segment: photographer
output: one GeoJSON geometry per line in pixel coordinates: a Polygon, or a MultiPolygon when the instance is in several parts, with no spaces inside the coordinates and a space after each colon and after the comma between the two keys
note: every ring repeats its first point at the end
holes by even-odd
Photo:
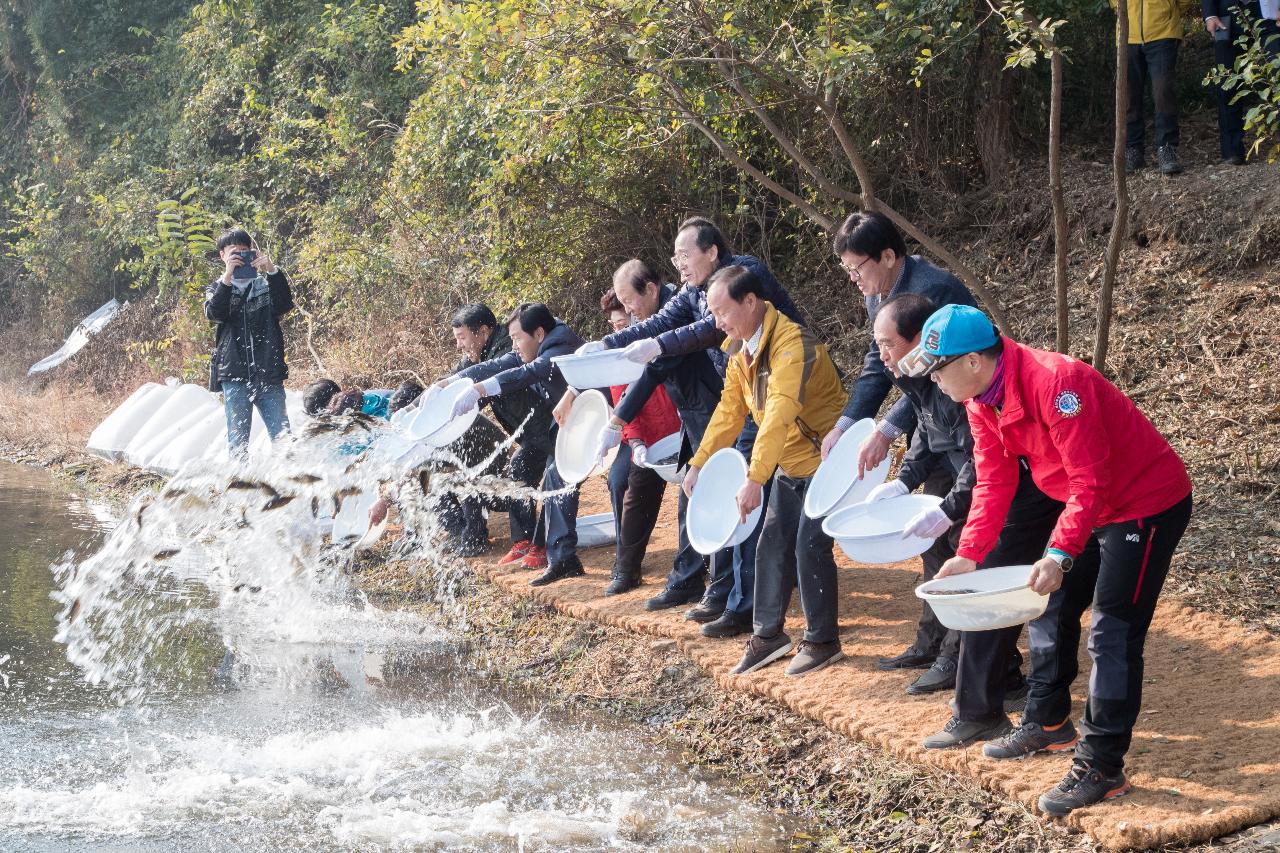
{"type": "Polygon", "coordinates": [[[252,409],[255,405],[272,439],[290,430],[283,383],[287,375],[283,338],[278,320],[295,306],[286,277],[265,254],[252,248],[252,238],[242,229],[230,229],[217,240],[217,251],[225,267],[224,274],[207,288],[204,309],[207,319],[217,324],[214,347],[210,363],[210,391],[223,393],[227,424],[227,439],[232,458],[245,455],[250,436],[252,409]]]}

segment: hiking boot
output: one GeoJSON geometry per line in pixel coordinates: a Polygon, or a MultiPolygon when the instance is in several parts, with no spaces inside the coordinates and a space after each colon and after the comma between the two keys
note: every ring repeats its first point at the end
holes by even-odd
{"type": "Polygon", "coordinates": [[[1173,175],[1181,173],[1183,170],[1178,157],[1176,145],[1169,144],[1161,147],[1157,149],[1157,160],[1160,172],[1164,175],[1173,175]]]}
{"type": "Polygon", "coordinates": [[[883,671],[890,671],[900,669],[928,669],[936,659],[936,654],[923,652],[913,645],[898,655],[886,658],[880,658],[877,663],[877,668],[883,671]]]}
{"type": "Polygon", "coordinates": [[[1125,170],[1126,174],[1132,174],[1140,170],[1145,167],[1145,157],[1144,150],[1140,147],[1127,147],[1125,151],[1125,170]]]}
{"type": "Polygon", "coordinates": [[[753,626],[751,617],[725,610],[718,618],[702,626],[701,633],[704,637],[719,639],[732,637],[752,631],[753,626]]]}
{"type": "Polygon", "coordinates": [[[528,553],[531,547],[531,540],[520,540],[513,543],[508,552],[498,561],[498,565],[503,566],[521,561],[528,553]]]}
{"type": "Polygon", "coordinates": [[[645,601],[645,609],[649,611],[656,611],[670,608],[690,603],[701,598],[703,590],[691,589],[677,589],[665,588],[659,594],[645,601]]]}
{"type": "Polygon", "coordinates": [[[839,640],[826,643],[817,643],[806,641],[801,642],[796,655],[786,669],[785,675],[789,677],[799,677],[810,673],[843,659],[844,655],[839,640]]]}
{"type": "Polygon", "coordinates": [[[687,620],[705,624],[719,619],[726,612],[724,604],[712,602],[704,598],[693,608],[685,612],[684,617],[687,620]]]}
{"type": "Polygon", "coordinates": [[[542,568],[548,565],[548,560],[546,554],[546,548],[531,545],[520,564],[525,568],[530,569],[542,568]]]}
{"type": "Polygon", "coordinates": [[[962,721],[953,716],[944,726],[943,730],[923,740],[921,745],[926,749],[943,749],[963,747],[980,740],[991,740],[1003,736],[1012,730],[1012,725],[1007,717],[1002,715],[992,721],[962,721]]]}
{"type": "Polygon", "coordinates": [[[1038,752],[1061,752],[1074,748],[1079,738],[1069,717],[1062,723],[1048,729],[1036,723],[1023,721],[1021,725],[1000,739],[987,744],[983,748],[983,754],[987,757],[999,760],[1022,759],[1038,752]]]}
{"type": "Polygon", "coordinates": [[[1076,809],[1129,794],[1131,788],[1122,770],[1108,773],[1077,758],[1064,779],[1054,788],[1040,797],[1039,808],[1045,814],[1057,817],[1065,816],[1076,809]]]}
{"type": "Polygon", "coordinates": [[[586,574],[580,561],[575,555],[560,561],[552,565],[543,573],[529,582],[529,586],[543,586],[565,578],[582,576],[586,574]]]}
{"type": "Polygon", "coordinates": [[[954,659],[943,657],[938,657],[930,668],[905,689],[909,695],[923,695],[931,693],[954,689],[956,677],[957,665],[954,659]]]}
{"type": "Polygon", "coordinates": [[[745,652],[739,663],[731,670],[730,674],[738,675],[750,673],[761,668],[783,656],[792,648],[792,641],[785,633],[781,632],[773,638],[762,638],[753,635],[746,644],[745,652]]]}
{"type": "Polygon", "coordinates": [[[614,596],[631,590],[639,586],[641,581],[641,574],[637,571],[620,571],[615,568],[610,583],[605,590],[605,596],[614,596]]]}

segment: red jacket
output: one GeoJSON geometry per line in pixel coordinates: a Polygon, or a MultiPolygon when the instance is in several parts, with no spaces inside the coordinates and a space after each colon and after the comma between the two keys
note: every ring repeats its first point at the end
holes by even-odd
{"type": "MultiPolygon", "coordinates": [[[[659,384],[634,419],[623,428],[622,439],[627,442],[638,440],[648,446],[667,436],[680,431],[681,421],[676,409],[663,386],[659,384]]],[[[615,406],[619,403],[629,385],[611,386],[611,393],[615,406]]]]}
{"type": "Polygon", "coordinates": [[[1018,484],[1018,456],[1027,458],[1034,481],[1045,494],[1066,504],[1051,537],[1050,545],[1073,556],[1081,554],[1093,530],[1103,525],[1142,518],[1168,509],[1191,493],[1191,483],[1181,459],[1136,405],[1092,367],[1068,356],[1027,347],[1004,338],[1004,397],[1000,409],[971,400],[965,403],[973,436],[977,478],[970,511],[957,550],[959,556],[980,562],[995,546],[1018,484]]]}

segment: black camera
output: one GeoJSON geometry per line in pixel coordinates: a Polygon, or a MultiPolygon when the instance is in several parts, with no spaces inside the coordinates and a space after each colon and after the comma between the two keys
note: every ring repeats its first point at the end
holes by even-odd
{"type": "Polygon", "coordinates": [[[235,253],[239,256],[241,263],[233,271],[232,275],[234,279],[243,280],[252,279],[257,277],[259,273],[257,269],[252,266],[252,261],[257,258],[257,253],[252,250],[243,250],[235,253]]]}

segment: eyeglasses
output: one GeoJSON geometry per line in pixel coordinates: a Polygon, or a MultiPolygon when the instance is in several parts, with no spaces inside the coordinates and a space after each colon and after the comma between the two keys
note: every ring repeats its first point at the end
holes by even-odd
{"type": "Polygon", "coordinates": [[[689,253],[684,252],[678,252],[670,258],[671,264],[678,269],[682,263],[687,263],[690,259],[689,253]]]}
{"type": "Polygon", "coordinates": [[[863,261],[852,267],[841,261],[840,267],[846,271],[854,281],[861,281],[862,276],[860,271],[861,267],[872,260],[869,256],[863,260],[863,261]]]}

